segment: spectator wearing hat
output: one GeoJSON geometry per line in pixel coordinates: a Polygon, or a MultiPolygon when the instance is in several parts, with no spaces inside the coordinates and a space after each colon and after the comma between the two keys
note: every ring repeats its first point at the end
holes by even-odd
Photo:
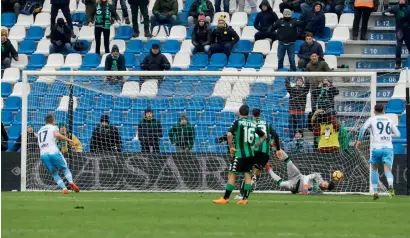
{"type": "MultiPolygon", "coordinates": [[[[40,150],[39,150],[37,134],[34,131],[34,130],[33,126],[29,124],[27,127],[27,151],[31,151],[29,152],[32,153],[39,154],[40,150]]],[[[21,146],[21,144],[22,136],[20,135],[17,139],[13,147],[10,151],[13,152],[17,152],[20,150],[21,146]]]]}
{"type": "Polygon", "coordinates": [[[219,18],[217,27],[214,30],[211,35],[211,42],[212,44],[210,48],[210,53],[211,55],[215,53],[225,53],[225,54],[228,58],[230,54],[234,45],[239,41],[239,37],[235,30],[230,26],[226,25],[225,15],[221,15],[221,17],[219,18]]]}
{"type": "Polygon", "coordinates": [[[49,50],[50,54],[57,53],[63,53],[67,54],[71,53],[72,49],[71,44],[71,29],[69,29],[65,22],[63,18],[59,18],[58,17],[56,26],[52,29],[50,34],[51,36],[51,44],[49,48],[49,50]]]}
{"type": "Polygon", "coordinates": [[[199,15],[197,24],[194,26],[192,34],[192,43],[194,46],[194,53],[201,52],[203,52],[208,53],[210,48],[211,36],[212,33],[209,24],[206,20],[206,19],[205,15],[199,15]]]}
{"type": "Polygon", "coordinates": [[[178,11],[178,0],[156,0],[152,10],[153,15],[150,17],[151,25],[151,32],[154,26],[167,24],[171,26],[175,25],[177,19],[178,11]]]}
{"type": "Polygon", "coordinates": [[[184,152],[186,153],[191,151],[194,144],[194,126],[193,126],[189,123],[185,114],[181,114],[180,118],[180,122],[173,126],[169,132],[169,137],[172,144],[177,148],[177,152],[184,152]]]}
{"type": "Polygon", "coordinates": [[[90,152],[102,152],[106,151],[111,152],[122,152],[122,144],[121,137],[119,133],[117,128],[109,124],[109,115],[102,115],[100,120],[100,124],[96,126],[92,134],[90,145],[90,152]]]}
{"type": "Polygon", "coordinates": [[[298,64],[298,68],[301,69],[305,69],[307,64],[311,61],[310,60],[312,53],[316,53],[318,55],[319,59],[319,60],[323,60],[324,55],[322,46],[317,42],[313,40],[313,34],[309,32],[307,32],[305,36],[305,41],[300,47],[298,54],[299,59],[298,64]]]}
{"type": "Polygon", "coordinates": [[[289,79],[286,79],[285,84],[286,89],[290,96],[289,99],[289,122],[290,126],[291,134],[294,134],[297,129],[301,129],[305,127],[304,124],[304,118],[306,106],[307,98],[310,88],[310,82],[305,80],[303,77],[298,77],[296,80],[296,84],[292,87],[290,83],[289,79]]]}
{"type": "Polygon", "coordinates": [[[200,16],[202,15],[206,18],[204,19],[208,24],[212,22],[212,18],[214,14],[214,8],[212,2],[208,0],[195,0],[191,5],[190,7],[188,21],[188,26],[192,26],[198,21],[200,16]]]}
{"type": "MultiPolygon", "coordinates": [[[[171,65],[170,64],[166,56],[161,53],[160,48],[158,44],[153,44],[150,53],[146,55],[142,62],[141,62],[140,66],[143,71],[162,71],[169,70],[171,65]]],[[[140,85],[144,82],[147,77],[142,76],[141,78],[140,76],[140,85]]],[[[157,80],[158,78],[159,85],[162,81],[162,77],[156,77],[157,80]]]]}
{"type": "MultiPolygon", "coordinates": [[[[82,152],[82,145],[78,138],[73,134],[70,135],[72,136],[71,138],[74,143],[74,144],[72,147],[73,151],[78,152],[82,152]]],[[[62,153],[67,153],[68,151],[68,145],[67,141],[61,140],[59,140],[57,144],[58,147],[62,153]]],[[[68,134],[67,133],[66,123],[64,122],[60,122],[58,125],[60,134],[68,137],[69,138],[70,138],[68,134]]]]}
{"type": "Polygon", "coordinates": [[[313,153],[314,151],[312,145],[308,142],[304,140],[303,135],[303,130],[296,130],[294,134],[294,137],[292,141],[288,143],[285,150],[290,153],[295,153],[293,154],[302,153],[313,153]]]}
{"type": "Polygon", "coordinates": [[[256,15],[254,23],[254,28],[258,30],[258,31],[255,35],[255,41],[268,38],[272,40],[272,42],[276,40],[277,39],[276,34],[275,32],[269,31],[269,29],[278,19],[278,17],[274,11],[273,11],[269,1],[265,0],[263,0],[260,5],[259,8],[262,10],[256,15]]]}
{"type": "Polygon", "coordinates": [[[322,5],[320,2],[316,2],[310,10],[303,11],[302,15],[301,15],[299,21],[303,22],[303,26],[305,33],[309,32],[313,34],[313,36],[318,37],[323,37],[325,28],[325,15],[322,9],[322,5]]]}
{"type": "Polygon", "coordinates": [[[137,136],[133,140],[135,141],[139,139],[141,143],[141,152],[146,153],[151,153],[160,152],[160,145],[159,147],[160,138],[162,138],[162,126],[160,121],[155,118],[153,118],[153,114],[152,109],[146,109],[144,113],[144,117],[138,124],[138,132],[137,136]]]}
{"type": "Polygon", "coordinates": [[[311,96],[312,106],[312,111],[316,111],[318,109],[326,110],[331,109],[333,109],[335,105],[334,100],[335,96],[339,95],[339,90],[335,87],[333,85],[332,81],[328,78],[322,78],[322,79],[318,84],[317,78],[315,78],[315,82],[312,86],[311,96]]]}
{"type": "MultiPolygon", "coordinates": [[[[121,54],[119,53],[119,49],[117,45],[113,45],[112,49],[111,50],[111,54],[107,55],[106,59],[105,60],[105,66],[104,71],[126,71],[125,62],[125,57],[121,54]]],[[[106,78],[107,80],[111,85],[116,84],[120,81],[123,81],[123,76],[107,76],[106,78]]]]}
{"type": "Polygon", "coordinates": [[[11,66],[12,58],[16,60],[17,62],[19,59],[18,54],[16,50],[8,38],[8,30],[6,29],[2,29],[1,32],[1,66],[4,68],[8,68],[11,66]]]}

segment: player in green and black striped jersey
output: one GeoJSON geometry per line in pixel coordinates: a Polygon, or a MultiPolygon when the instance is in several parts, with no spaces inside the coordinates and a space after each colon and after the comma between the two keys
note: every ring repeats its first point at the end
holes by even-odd
{"type": "Polygon", "coordinates": [[[237,204],[247,204],[247,199],[249,195],[251,187],[251,174],[254,161],[254,149],[259,146],[265,141],[266,137],[265,133],[261,129],[257,127],[256,122],[248,119],[249,109],[248,105],[244,105],[239,108],[240,119],[236,120],[228,130],[227,137],[231,155],[234,156],[229,169],[228,180],[224,197],[213,201],[214,203],[221,204],[225,204],[229,202],[229,198],[235,186],[236,180],[236,174],[243,173],[245,178],[244,193],[243,199],[241,199],[237,204]],[[259,135],[259,141],[255,144],[255,136],[259,135]],[[235,146],[233,143],[233,137],[235,134],[235,146]]]}

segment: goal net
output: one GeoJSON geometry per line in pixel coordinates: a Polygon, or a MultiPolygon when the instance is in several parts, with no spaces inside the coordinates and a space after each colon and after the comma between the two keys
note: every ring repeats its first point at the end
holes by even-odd
{"type": "MultiPolygon", "coordinates": [[[[375,73],[307,73],[276,72],[272,70],[234,69],[221,71],[117,72],[80,71],[74,72],[24,72],[24,82],[30,82],[31,90],[23,96],[23,135],[28,139],[22,148],[22,190],[56,190],[57,186],[41,161],[35,133],[44,125],[44,119],[47,114],[53,114],[61,133],[71,137],[76,145],[72,147],[61,141],[57,143],[65,158],[76,182],[82,190],[157,191],[216,191],[224,189],[230,159],[226,139],[227,130],[235,119],[239,118],[238,108],[245,103],[252,109],[258,107],[262,112],[262,119],[273,125],[281,139],[281,147],[286,151],[303,174],[318,172],[327,180],[335,169],[344,172],[344,180],[337,184],[335,191],[339,193],[368,193],[370,188],[369,179],[369,136],[365,137],[360,151],[353,147],[361,124],[371,115],[371,108],[375,104],[376,78],[375,73]]],[[[265,172],[258,181],[255,191],[280,192],[279,188],[265,172]]],[[[276,174],[286,179],[285,165],[272,154],[269,162],[276,174]]]]}

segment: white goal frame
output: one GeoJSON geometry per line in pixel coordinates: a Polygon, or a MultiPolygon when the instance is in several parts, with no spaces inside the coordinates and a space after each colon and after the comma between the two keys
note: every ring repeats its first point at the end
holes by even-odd
{"type": "MultiPolygon", "coordinates": [[[[233,71],[119,71],[115,72],[111,71],[22,71],[22,78],[23,86],[29,85],[28,78],[30,76],[199,76],[212,76],[255,77],[370,77],[370,98],[371,109],[373,109],[376,104],[377,76],[377,72],[274,72],[262,71],[254,72],[238,71],[240,72],[233,71]]],[[[21,135],[22,139],[21,152],[21,191],[28,191],[26,187],[27,169],[27,140],[28,94],[29,94],[27,90],[23,90],[22,99],[22,126],[21,135]]],[[[369,192],[363,194],[372,194],[371,182],[369,180],[369,192]]],[[[338,192],[335,194],[353,194],[348,192],[338,192]]],[[[273,193],[283,193],[283,191],[271,191],[273,193]]],[[[181,191],[175,190],[174,192],[191,192],[189,191],[181,191]]],[[[263,193],[270,192],[270,191],[258,191],[263,193]]],[[[73,77],[69,80],[73,83],[73,77]]],[[[372,115],[375,113],[371,110],[372,115]]],[[[154,193],[158,191],[150,191],[154,193]]],[[[196,189],[194,192],[199,192],[196,189]]],[[[370,165],[369,167],[369,174],[370,172],[370,165]]]]}

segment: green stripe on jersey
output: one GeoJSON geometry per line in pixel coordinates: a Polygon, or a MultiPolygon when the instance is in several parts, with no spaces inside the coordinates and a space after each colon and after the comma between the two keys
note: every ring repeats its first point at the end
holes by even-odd
{"type": "MultiPolygon", "coordinates": [[[[270,130],[271,126],[265,121],[262,119],[258,118],[254,120],[256,123],[258,128],[264,132],[267,137],[267,138],[259,147],[255,148],[255,151],[257,151],[270,155],[270,136],[271,132],[270,130]]],[[[256,133],[255,135],[255,143],[258,143],[260,139],[260,138],[256,133]]]]}

